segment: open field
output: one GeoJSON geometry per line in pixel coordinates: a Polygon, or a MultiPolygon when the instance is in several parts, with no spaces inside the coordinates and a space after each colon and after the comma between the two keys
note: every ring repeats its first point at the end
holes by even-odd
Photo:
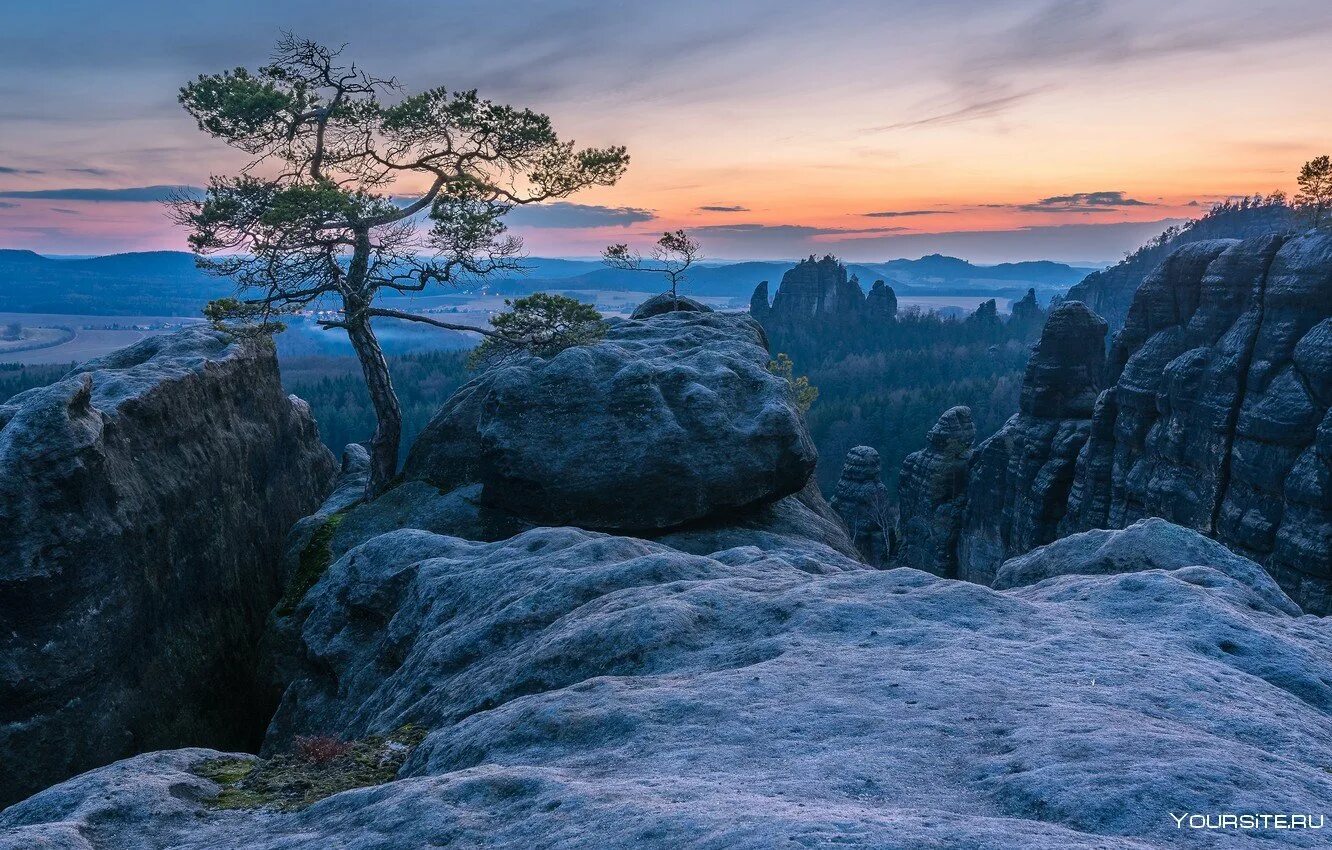
{"type": "Polygon", "coordinates": [[[27,328],[60,326],[71,329],[74,334],[72,338],[57,345],[22,351],[6,351],[0,348],[0,362],[19,363],[27,365],[76,362],[100,356],[134,343],[152,334],[169,332],[173,328],[199,320],[176,317],[142,316],[111,316],[17,313],[0,312],[0,327],[16,321],[27,328]]]}

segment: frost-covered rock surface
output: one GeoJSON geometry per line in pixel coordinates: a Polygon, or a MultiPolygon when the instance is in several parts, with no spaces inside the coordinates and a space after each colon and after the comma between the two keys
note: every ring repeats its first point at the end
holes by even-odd
{"type": "Polygon", "coordinates": [[[530,358],[489,371],[460,389],[423,432],[406,461],[405,478],[429,482],[444,491],[479,483],[479,502],[535,525],[565,525],[651,533],[777,501],[803,489],[816,463],[816,451],[785,381],[767,371],[768,354],[761,327],[746,315],[685,311],[659,314],[644,320],[612,321],[604,342],[567,349],[549,360],[530,358]]]}
{"type": "Polygon", "coordinates": [[[1001,591],[905,569],[874,571],[848,559],[738,548],[698,557],[659,544],[568,529],[537,529],[498,543],[477,543],[406,529],[372,539],[335,562],[295,612],[305,658],[268,735],[273,749],[295,734],[359,735],[419,722],[431,730],[393,782],[329,797],[298,813],[212,810],[207,804],[218,788],[192,771],[212,753],[194,750],[143,755],[56,786],[0,814],[0,847],[67,850],[488,847],[629,848],[1127,848],[1325,846],[1325,830],[1179,830],[1170,813],[1327,813],[1332,800],[1332,621],[1299,615],[1266,574],[1189,531],[1150,521],[1127,531],[1075,536],[1028,556],[1023,586],[1001,591]],[[1076,561],[1099,553],[1119,566],[1081,576],[1076,561]]]}
{"type": "Polygon", "coordinates": [[[282,591],[277,561],[290,524],[319,505],[332,478],[334,464],[303,401],[283,394],[270,341],[236,341],[212,329],[195,328],[155,337],[82,365],[56,384],[27,391],[0,405],[0,804],[11,802],[65,777],[143,750],[199,741],[235,747],[251,745],[270,705],[254,694],[255,651],[266,613],[282,591]]]}

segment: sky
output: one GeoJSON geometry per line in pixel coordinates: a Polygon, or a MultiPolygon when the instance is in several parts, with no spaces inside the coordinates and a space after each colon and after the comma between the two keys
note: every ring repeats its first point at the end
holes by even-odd
{"type": "Polygon", "coordinates": [[[620,183],[510,214],[511,224],[533,256],[594,256],[609,242],[646,245],[665,229],[689,228],[710,260],[791,258],[819,252],[865,262],[940,252],[984,263],[1043,258],[1082,263],[1112,262],[1162,229],[1230,196],[1292,189],[1300,163],[1332,149],[1332,4],[1324,0],[1048,0],[897,2],[882,0],[674,0],[670,3],[549,0],[534,2],[287,0],[49,2],[8,7],[0,37],[0,247],[69,255],[186,248],[183,235],[164,218],[162,187],[203,185],[210,174],[235,173],[245,158],[200,132],[175,101],[178,87],[200,73],[263,64],[281,30],[347,48],[345,55],[379,76],[396,76],[409,92],[442,85],[548,113],[563,136],[584,145],[625,144],[632,164],[620,183]]]}

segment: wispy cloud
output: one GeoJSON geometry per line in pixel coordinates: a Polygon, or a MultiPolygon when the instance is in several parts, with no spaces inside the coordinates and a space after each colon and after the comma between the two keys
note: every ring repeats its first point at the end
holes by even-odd
{"type": "Polygon", "coordinates": [[[726,213],[747,212],[751,210],[747,207],[738,205],[705,205],[697,208],[698,210],[704,212],[722,212],[726,213]]]}
{"type": "Polygon", "coordinates": [[[654,220],[656,216],[653,211],[634,207],[616,207],[580,204],[568,202],[554,202],[543,204],[517,207],[507,215],[506,220],[509,224],[523,227],[563,229],[597,227],[626,227],[633,224],[654,220]]]}
{"type": "Polygon", "coordinates": [[[0,166],[0,175],[35,175],[43,173],[38,170],[20,168],[8,166],[0,166]]]}
{"type": "Polygon", "coordinates": [[[19,199],[36,199],[99,202],[160,202],[169,200],[181,193],[192,195],[202,195],[203,190],[199,187],[158,185],[153,186],[110,189],[88,188],[71,188],[19,191],[0,191],[0,197],[19,199]]]}
{"type": "Polygon", "coordinates": [[[881,211],[862,213],[861,215],[865,217],[878,218],[887,218],[908,217],[945,214],[953,214],[952,210],[905,210],[903,211],[881,211]]]}
{"type": "Polygon", "coordinates": [[[996,117],[1039,94],[1047,90],[1049,86],[1038,86],[1026,90],[980,97],[968,96],[952,100],[950,104],[938,108],[942,110],[921,118],[868,128],[867,132],[880,132],[934,126],[959,124],[979,119],[996,117]]]}

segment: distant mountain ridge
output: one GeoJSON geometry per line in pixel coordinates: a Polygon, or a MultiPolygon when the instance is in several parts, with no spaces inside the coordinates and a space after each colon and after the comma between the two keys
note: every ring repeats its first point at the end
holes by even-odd
{"type": "MultiPolygon", "coordinates": [[[[0,249],[0,312],[123,315],[197,316],[207,301],[233,293],[233,284],[200,271],[190,253],[166,251],[126,253],[79,259],[53,259],[28,250],[0,249]]],[[[1048,261],[1034,261],[981,267],[960,259],[935,254],[915,260],[898,259],[883,263],[848,263],[846,268],[866,292],[876,279],[887,279],[900,294],[1007,294],[1005,290],[1064,288],[1080,280],[1090,271],[1048,261]]],[[[552,289],[582,289],[594,291],[655,291],[663,286],[659,276],[607,268],[598,261],[533,257],[523,261],[527,271],[485,281],[491,291],[517,295],[552,289]]],[[[759,281],[778,281],[796,263],[787,261],[748,261],[702,265],[690,270],[684,289],[690,294],[747,299],[759,281]]]]}

